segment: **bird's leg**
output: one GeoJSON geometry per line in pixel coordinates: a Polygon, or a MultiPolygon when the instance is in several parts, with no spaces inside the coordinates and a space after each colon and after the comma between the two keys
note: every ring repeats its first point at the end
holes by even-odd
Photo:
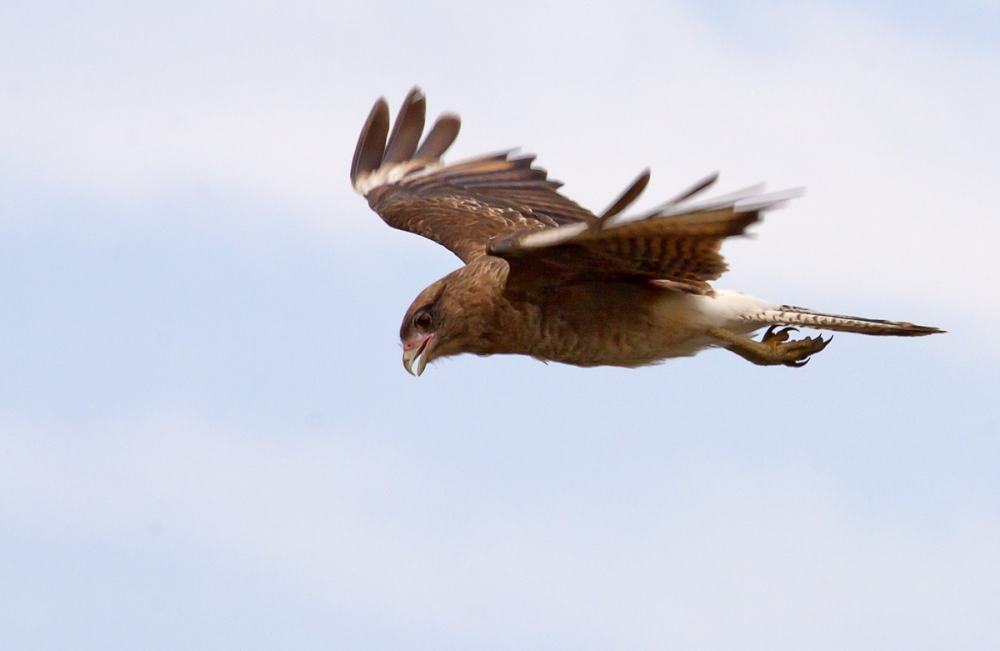
{"type": "Polygon", "coordinates": [[[793,327],[786,327],[776,330],[776,326],[771,325],[759,342],[748,337],[736,334],[722,328],[712,327],[708,328],[708,334],[721,341],[724,347],[756,365],[784,365],[792,367],[805,366],[810,356],[823,350],[833,338],[824,340],[821,336],[804,338],[799,340],[789,340],[789,332],[798,330],[793,327]]]}

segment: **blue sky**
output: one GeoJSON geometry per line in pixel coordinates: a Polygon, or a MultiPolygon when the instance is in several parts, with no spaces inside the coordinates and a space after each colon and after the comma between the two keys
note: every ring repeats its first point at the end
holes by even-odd
{"type": "Polygon", "coordinates": [[[0,464],[0,646],[25,649],[247,648],[991,649],[1000,644],[1000,346],[994,337],[1000,164],[998,10],[990,3],[777,5],[753,13],[746,4],[425,4],[221,3],[6,4],[0,11],[0,464]],[[571,197],[599,210],[645,165],[654,176],[641,205],[650,205],[710,171],[721,170],[723,190],[767,179],[772,189],[805,186],[807,194],[724,250],[733,268],[717,285],[812,308],[941,325],[949,334],[915,341],[841,335],[804,370],[758,368],[719,350],[645,369],[580,369],[516,358],[460,358],[435,364],[416,380],[402,370],[397,326],[418,291],[460,263],[440,246],[387,228],[348,187],[348,166],[358,131],[374,99],[384,94],[394,108],[415,82],[427,91],[429,112],[458,111],[464,127],[450,160],[518,145],[536,154],[571,197]]]}

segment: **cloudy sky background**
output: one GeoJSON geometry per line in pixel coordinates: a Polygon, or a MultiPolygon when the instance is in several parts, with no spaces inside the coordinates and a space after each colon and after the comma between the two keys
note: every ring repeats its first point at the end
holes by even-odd
{"type": "Polygon", "coordinates": [[[0,647],[23,649],[601,649],[993,649],[1000,646],[1000,342],[997,336],[1000,225],[1000,5],[980,2],[760,3],[422,3],[4,3],[0,8],[0,647]],[[723,350],[640,370],[570,368],[514,358],[446,360],[414,380],[401,369],[397,325],[416,292],[460,263],[440,246],[384,226],[348,186],[354,140],[374,99],[385,94],[394,110],[414,83],[427,91],[429,112],[458,111],[465,123],[449,160],[522,145],[582,204],[600,210],[647,164],[654,173],[641,208],[718,169],[723,191],[767,179],[772,189],[805,186],[807,195],[724,249],[733,268],[718,285],[808,307],[938,325],[950,334],[916,341],[841,336],[804,370],[758,368],[723,350]]]}

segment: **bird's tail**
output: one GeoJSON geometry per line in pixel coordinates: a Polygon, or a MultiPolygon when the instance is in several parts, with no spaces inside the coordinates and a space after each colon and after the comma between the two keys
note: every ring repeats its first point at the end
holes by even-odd
{"type": "Polygon", "coordinates": [[[916,325],[912,323],[821,313],[798,307],[784,305],[769,309],[754,315],[753,319],[763,325],[783,325],[835,331],[840,331],[879,336],[922,336],[945,332],[939,328],[916,325]]]}

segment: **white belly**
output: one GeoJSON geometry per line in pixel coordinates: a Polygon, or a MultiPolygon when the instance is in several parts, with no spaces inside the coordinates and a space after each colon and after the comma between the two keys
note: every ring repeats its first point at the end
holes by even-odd
{"type": "Polygon", "coordinates": [[[754,317],[764,311],[777,306],[752,296],[729,290],[717,290],[713,295],[667,294],[653,308],[654,319],[662,334],[661,338],[662,346],[658,351],[661,359],[693,355],[703,349],[719,345],[719,341],[706,334],[707,327],[719,327],[738,334],[748,334],[760,328],[761,324],[754,317]]]}

